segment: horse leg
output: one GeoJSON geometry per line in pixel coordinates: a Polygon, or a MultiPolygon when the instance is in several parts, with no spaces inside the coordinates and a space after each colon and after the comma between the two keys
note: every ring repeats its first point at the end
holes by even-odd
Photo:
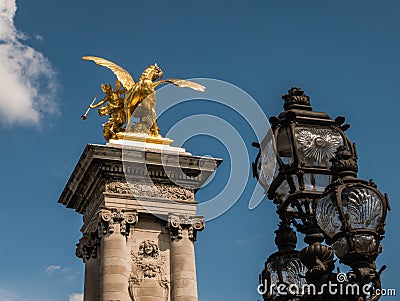
{"type": "Polygon", "coordinates": [[[159,134],[159,130],[157,124],[157,118],[156,113],[154,108],[152,108],[151,112],[152,122],[153,122],[150,130],[150,134],[154,136],[158,136],[159,134]]]}
{"type": "Polygon", "coordinates": [[[131,124],[130,126],[130,122],[131,116],[129,108],[128,110],[125,110],[125,112],[127,120],[126,128],[126,132],[130,132],[131,124]]]}

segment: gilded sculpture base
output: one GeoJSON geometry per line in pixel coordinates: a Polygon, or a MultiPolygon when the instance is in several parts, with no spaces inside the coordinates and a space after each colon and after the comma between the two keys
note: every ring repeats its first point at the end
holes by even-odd
{"type": "Polygon", "coordinates": [[[168,145],[168,146],[172,144],[173,140],[169,139],[170,138],[165,138],[160,135],[158,136],[153,136],[146,134],[139,133],[119,132],[117,135],[118,139],[128,141],[134,141],[148,143],[160,144],[164,145],[168,145]]]}
{"type": "Polygon", "coordinates": [[[119,147],[127,150],[130,149],[139,149],[159,152],[166,153],[176,153],[188,155],[192,155],[183,148],[172,146],[173,140],[159,136],[154,136],[142,133],[119,132],[117,135],[118,139],[110,139],[106,145],[108,146],[119,147]]]}

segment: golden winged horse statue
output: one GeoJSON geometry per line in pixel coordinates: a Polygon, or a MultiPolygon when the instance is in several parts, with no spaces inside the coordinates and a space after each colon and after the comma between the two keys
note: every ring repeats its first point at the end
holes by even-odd
{"type": "Polygon", "coordinates": [[[159,131],[156,121],[156,113],[155,109],[156,101],[156,87],[165,83],[171,83],[181,88],[186,87],[201,92],[205,92],[205,87],[197,83],[191,81],[179,79],[169,79],[159,80],[163,75],[162,70],[155,64],[146,68],[136,83],[130,74],[122,67],[110,61],[103,58],[92,56],[83,56],[82,59],[92,61],[111,70],[117,77],[116,88],[115,92],[110,85],[102,85],[102,90],[107,96],[97,104],[92,103],[88,108],[95,108],[107,102],[109,103],[99,109],[99,114],[105,116],[107,113],[110,117],[109,121],[103,125],[104,129],[104,136],[107,141],[112,138],[115,139],[118,131],[124,131],[122,126],[126,121],[126,130],[136,133],[143,133],[155,136],[159,136],[159,131]],[[140,121],[135,123],[131,129],[131,117],[140,118],[140,121]],[[120,91],[120,82],[124,88],[120,91]],[[121,95],[125,93],[124,97],[121,95]]]}

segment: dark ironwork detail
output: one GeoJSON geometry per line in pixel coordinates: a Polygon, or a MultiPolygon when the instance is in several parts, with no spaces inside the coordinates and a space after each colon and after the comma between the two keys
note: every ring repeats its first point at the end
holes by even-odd
{"type": "Polygon", "coordinates": [[[333,159],[329,160],[332,162],[332,168],[331,168],[333,175],[334,180],[338,179],[339,177],[344,178],[342,177],[349,176],[356,177],[356,176],[358,172],[358,167],[357,160],[350,150],[349,152],[349,150],[343,145],[338,148],[336,155],[333,159]]]}
{"type": "Polygon", "coordinates": [[[281,98],[285,101],[284,106],[285,111],[292,109],[301,109],[312,110],[310,102],[310,97],[306,95],[305,95],[304,91],[301,88],[293,87],[289,90],[288,89],[288,94],[284,94],[281,98]]]}
{"type": "Polygon", "coordinates": [[[296,234],[290,226],[291,225],[287,222],[281,222],[280,226],[279,227],[275,232],[276,236],[275,237],[275,243],[277,246],[279,251],[282,252],[288,251],[292,251],[296,248],[297,238],[296,234]]]}

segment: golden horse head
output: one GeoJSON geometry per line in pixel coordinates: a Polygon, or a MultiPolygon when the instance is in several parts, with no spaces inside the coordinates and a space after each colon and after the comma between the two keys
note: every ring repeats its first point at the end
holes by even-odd
{"type": "Polygon", "coordinates": [[[163,73],[161,69],[161,68],[158,67],[156,63],[153,65],[151,65],[146,68],[143,72],[140,78],[140,80],[145,80],[145,79],[149,80],[154,81],[158,79],[163,77],[163,73]]]}

